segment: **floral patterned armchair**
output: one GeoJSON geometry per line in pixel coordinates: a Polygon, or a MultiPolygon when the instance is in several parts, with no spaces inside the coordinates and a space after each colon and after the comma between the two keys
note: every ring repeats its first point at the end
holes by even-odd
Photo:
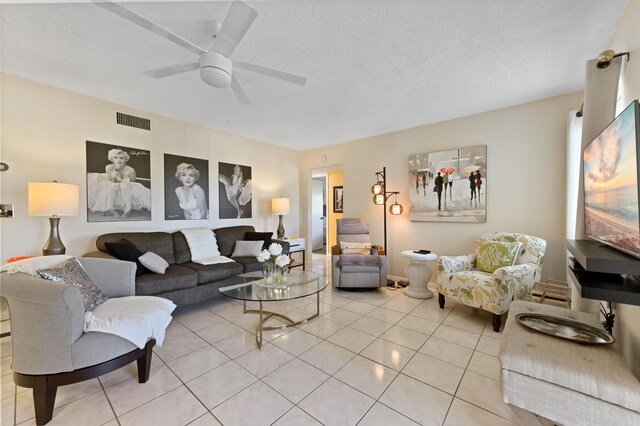
{"type": "Polygon", "coordinates": [[[438,269],[437,288],[440,308],[444,308],[445,297],[451,297],[459,302],[472,307],[479,308],[492,313],[494,331],[498,332],[500,328],[501,315],[509,310],[510,303],[514,300],[530,300],[534,284],[541,276],[544,255],[546,248],[546,240],[537,237],[515,233],[500,232],[481,235],[477,241],[475,253],[461,256],[441,256],[438,260],[438,269]],[[475,267],[479,248],[488,241],[513,242],[518,242],[522,243],[514,265],[497,268],[493,273],[482,272],[475,267]]]}

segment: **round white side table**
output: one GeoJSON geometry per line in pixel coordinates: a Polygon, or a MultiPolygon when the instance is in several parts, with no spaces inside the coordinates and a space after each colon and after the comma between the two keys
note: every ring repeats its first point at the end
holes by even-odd
{"type": "Polygon", "coordinates": [[[405,290],[404,294],[413,298],[428,299],[433,297],[433,292],[426,287],[431,278],[432,274],[427,264],[428,261],[432,261],[437,259],[437,254],[433,253],[425,254],[414,253],[413,251],[409,250],[401,252],[401,256],[410,260],[410,264],[405,268],[405,272],[409,281],[409,285],[405,290]]]}

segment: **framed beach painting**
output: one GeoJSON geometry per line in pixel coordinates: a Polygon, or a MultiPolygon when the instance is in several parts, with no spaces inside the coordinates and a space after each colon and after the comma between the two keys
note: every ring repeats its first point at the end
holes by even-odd
{"type": "Polygon", "coordinates": [[[487,172],[487,152],[486,145],[473,146],[413,155],[409,156],[409,186],[408,190],[410,204],[409,211],[410,221],[466,222],[479,223],[486,222],[487,172]]]}
{"type": "Polygon", "coordinates": [[[164,154],[164,180],[165,188],[164,192],[165,220],[202,220],[209,219],[209,189],[208,160],[194,158],[168,154],[164,154]]]}
{"type": "Polygon", "coordinates": [[[336,213],[343,213],[343,186],[334,186],[333,189],[333,212],[336,213]]]}
{"type": "Polygon", "coordinates": [[[237,164],[226,163],[218,162],[219,184],[219,219],[229,219],[252,218],[252,184],[251,167],[237,164]]]}
{"type": "Polygon", "coordinates": [[[150,151],[129,147],[86,141],[87,200],[87,222],[140,221],[151,221],[151,198],[150,151]]]}

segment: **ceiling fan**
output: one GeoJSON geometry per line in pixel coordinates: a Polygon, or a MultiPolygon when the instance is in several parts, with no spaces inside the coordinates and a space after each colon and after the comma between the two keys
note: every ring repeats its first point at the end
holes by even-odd
{"type": "Polygon", "coordinates": [[[157,79],[171,76],[189,71],[200,70],[200,78],[209,85],[219,88],[230,88],[241,104],[250,104],[249,99],[231,70],[235,67],[272,77],[302,86],[306,83],[307,79],[303,77],[262,66],[246,62],[230,59],[232,54],[258,15],[257,11],[241,1],[233,1],[223,22],[211,21],[207,24],[207,29],[213,38],[210,48],[206,50],[175,34],[155,23],[116,3],[106,0],[91,0],[97,5],[174,43],[198,55],[199,61],[171,65],[152,70],[144,71],[145,74],[157,79]]]}

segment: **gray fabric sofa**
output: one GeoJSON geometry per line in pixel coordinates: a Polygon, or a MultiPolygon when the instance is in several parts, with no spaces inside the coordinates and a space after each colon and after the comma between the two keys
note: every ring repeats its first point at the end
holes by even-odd
{"type": "MultiPolygon", "coordinates": [[[[87,253],[84,257],[97,257],[114,259],[104,245],[108,242],[116,242],[126,238],[142,252],[152,251],[162,257],[169,265],[164,274],[145,273],[135,278],[135,295],[152,295],[166,298],[172,301],[179,307],[188,305],[219,297],[220,282],[226,279],[243,273],[261,270],[262,264],[254,257],[232,257],[236,241],[244,240],[246,232],[255,232],[254,226],[233,226],[213,229],[221,255],[232,258],[235,262],[209,265],[202,265],[191,262],[191,254],[186,239],[180,231],[172,232],[124,232],[103,234],[96,239],[97,251],[87,253]]],[[[285,253],[289,252],[289,242],[273,239],[270,241],[280,243],[285,253]]]]}

